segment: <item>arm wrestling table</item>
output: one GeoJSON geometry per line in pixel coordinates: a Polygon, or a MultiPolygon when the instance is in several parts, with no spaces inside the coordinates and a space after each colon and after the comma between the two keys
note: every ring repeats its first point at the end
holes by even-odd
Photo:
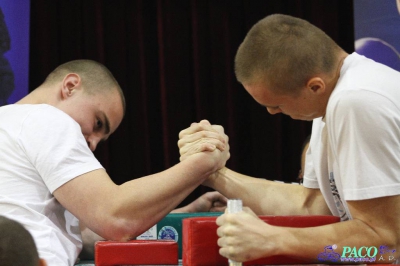
{"type": "MultiPolygon", "coordinates": [[[[180,252],[178,257],[178,247],[177,243],[173,241],[153,240],[133,240],[128,242],[104,241],[96,242],[96,257],[94,261],[82,261],[76,266],[118,266],[139,265],[173,265],[178,266],[182,265],[187,266],[228,266],[228,260],[219,255],[217,241],[218,237],[216,233],[217,226],[215,222],[217,217],[196,217],[182,219],[182,259],[180,252]],[[156,264],[156,262],[165,261],[169,261],[156,264]],[[146,244],[152,242],[150,247],[146,244]]],[[[275,225],[293,227],[310,227],[339,222],[339,218],[331,216],[260,216],[260,218],[271,225],[275,225]]],[[[325,261],[321,261],[322,264],[315,264],[315,259],[308,261],[299,261],[289,257],[281,256],[276,256],[243,263],[244,266],[257,265],[310,265],[317,266],[337,264],[339,262],[325,261]]],[[[381,265],[389,265],[395,261],[391,261],[386,264],[375,264],[376,266],[381,265]]],[[[360,265],[368,265],[366,264],[357,264],[360,265]]]]}
{"type": "MultiPolygon", "coordinates": [[[[270,266],[338,266],[338,264],[333,265],[325,264],[294,264],[296,265],[290,264],[292,265],[267,265],[270,266]]],[[[76,266],[95,266],[95,265],[94,261],[83,261],[81,262],[74,265],[76,266]]],[[[395,264],[375,264],[372,266],[388,266],[393,265],[395,264]]],[[[170,265],[134,265],[137,266],[172,266],[170,265]]],[[[183,266],[181,259],[178,264],[174,265],[177,266],[183,266]]],[[[370,265],[364,264],[358,264],[355,266],[368,266],[370,265]]],[[[339,266],[347,266],[342,264],[342,265],[339,266]]],[[[348,265],[350,266],[354,266],[354,264],[352,265],[348,265]]],[[[211,265],[214,266],[218,266],[216,265],[211,265]]],[[[125,265],[123,266],[127,266],[129,265],[125,265]]]]}

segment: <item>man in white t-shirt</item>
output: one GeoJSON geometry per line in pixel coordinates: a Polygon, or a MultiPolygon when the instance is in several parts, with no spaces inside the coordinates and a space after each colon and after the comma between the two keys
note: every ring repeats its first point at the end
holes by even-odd
{"type": "MultiPolygon", "coordinates": [[[[74,264],[81,249],[82,243],[79,222],[102,237],[111,240],[126,240],[134,238],[148,229],[176,207],[189,193],[206,179],[209,174],[223,167],[229,156],[229,147],[226,143],[226,136],[201,141],[199,146],[193,147],[201,152],[162,172],[130,181],[118,186],[114,183],[92,153],[100,141],[104,141],[117,129],[124,115],[125,109],[125,100],[120,86],[105,66],[90,60],[75,60],[61,65],[53,71],[39,87],[17,103],[0,108],[0,214],[20,222],[32,235],[36,243],[40,256],[51,266],[70,266],[74,264]]],[[[221,129],[215,126],[213,134],[217,136],[221,129]]],[[[214,194],[216,200],[222,197],[214,194]]]]}
{"type": "MultiPolygon", "coordinates": [[[[246,176],[225,168],[210,176],[204,184],[216,189],[228,198],[241,198],[254,212],[248,209],[238,214],[225,214],[217,218],[220,254],[236,261],[245,261],[267,256],[282,255],[327,262],[369,262],[392,263],[400,254],[400,73],[388,67],[354,53],[349,55],[321,30],[306,21],[286,15],[271,15],[261,20],[253,26],[240,46],[235,59],[235,70],[237,79],[257,102],[265,107],[270,114],[284,113],[295,119],[313,121],[312,135],[307,153],[303,186],[278,183],[246,176]],[[333,215],[341,217],[341,223],[311,228],[294,228],[271,226],[258,219],[254,213],[268,215],[333,215]],[[339,255],[323,258],[325,248],[339,255]]],[[[179,145],[183,154],[191,146],[196,133],[207,128],[204,124],[195,124],[180,133],[179,145]]]]}

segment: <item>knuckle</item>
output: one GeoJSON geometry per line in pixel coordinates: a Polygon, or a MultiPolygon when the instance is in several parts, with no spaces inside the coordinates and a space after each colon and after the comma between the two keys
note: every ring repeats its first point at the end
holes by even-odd
{"type": "Polygon", "coordinates": [[[234,221],[234,216],[230,214],[226,214],[226,222],[230,224],[232,224],[234,221]]]}
{"type": "Polygon", "coordinates": [[[186,134],[187,136],[187,129],[183,129],[185,130],[181,130],[178,135],[180,139],[181,138],[183,138],[186,134]]]}
{"type": "Polygon", "coordinates": [[[201,137],[203,138],[207,137],[207,132],[205,131],[201,131],[200,134],[201,137]]]}
{"type": "Polygon", "coordinates": [[[236,258],[236,254],[235,249],[233,246],[229,246],[228,249],[228,254],[229,258],[233,258],[232,259],[236,258]]]}
{"type": "Polygon", "coordinates": [[[199,123],[200,124],[196,124],[196,129],[200,131],[200,130],[204,130],[204,125],[199,123]]]}
{"type": "Polygon", "coordinates": [[[219,132],[223,132],[222,133],[224,132],[224,128],[220,125],[213,125],[213,128],[219,132]]]}
{"type": "Polygon", "coordinates": [[[182,140],[178,140],[177,145],[180,149],[183,145],[182,140]]]}
{"type": "Polygon", "coordinates": [[[180,147],[179,151],[181,154],[185,153],[188,149],[188,147],[187,146],[184,146],[180,147]]]}
{"type": "Polygon", "coordinates": [[[224,251],[224,247],[223,249],[221,244],[220,246],[221,248],[219,250],[219,254],[224,257],[227,257],[224,251]]]}

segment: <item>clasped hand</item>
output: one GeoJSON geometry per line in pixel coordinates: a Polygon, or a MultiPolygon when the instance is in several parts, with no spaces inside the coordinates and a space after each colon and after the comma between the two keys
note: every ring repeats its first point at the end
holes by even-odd
{"type": "Polygon", "coordinates": [[[195,154],[202,153],[206,154],[213,157],[215,164],[215,170],[218,170],[224,167],[226,162],[230,156],[229,149],[228,136],[224,132],[223,127],[218,125],[211,125],[207,120],[203,120],[198,123],[192,123],[190,127],[181,131],[179,134],[178,146],[180,150],[180,162],[195,154]]]}

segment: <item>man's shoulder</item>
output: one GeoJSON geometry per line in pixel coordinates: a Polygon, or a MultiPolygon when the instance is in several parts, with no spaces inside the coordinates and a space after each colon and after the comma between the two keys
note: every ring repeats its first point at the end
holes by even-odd
{"type": "Polygon", "coordinates": [[[392,95],[383,91],[376,90],[368,88],[361,88],[357,89],[353,89],[343,90],[335,94],[329,101],[330,109],[333,107],[340,108],[350,108],[348,109],[360,108],[362,112],[366,109],[382,109],[381,103],[382,104],[398,106],[397,100],[400,98],[396,95],[392,95]]]}
{"type": "Polygon", "coordinates": [[[81,134],[80,128],[77,122],[64,112],[50,105],[44,104],[14,104],[6,106],[0,108],[0,127],[19,136],[26,133],[35,135],[52,133],[56,134],[68,131],[71,133],[76,132],[81,134]]]}
{"type": "Polygon", "coordinates": [[[51,105],[45,104],[11,104],[0,107],[0,114],[3,113],[8,113],[8,115],[19,115],[23,114],[27,115],[35,113],[40,113],[44,115],[66,115],[64,112],[55,107],[51,105]]]}
{"type": "Polygon", "coordinates": [[[75,122],[69,115],[57,108],[51,105],[45,104],[11,104],[13,105],[8,105],[0,108],[0,110],[3,109],[4,116],[8,117],[9,119],[13,119],[13,121],[24,120],[34,120],[38,121],[43,120],[51,121],[52,120],[58,120],[75,122]]]}

